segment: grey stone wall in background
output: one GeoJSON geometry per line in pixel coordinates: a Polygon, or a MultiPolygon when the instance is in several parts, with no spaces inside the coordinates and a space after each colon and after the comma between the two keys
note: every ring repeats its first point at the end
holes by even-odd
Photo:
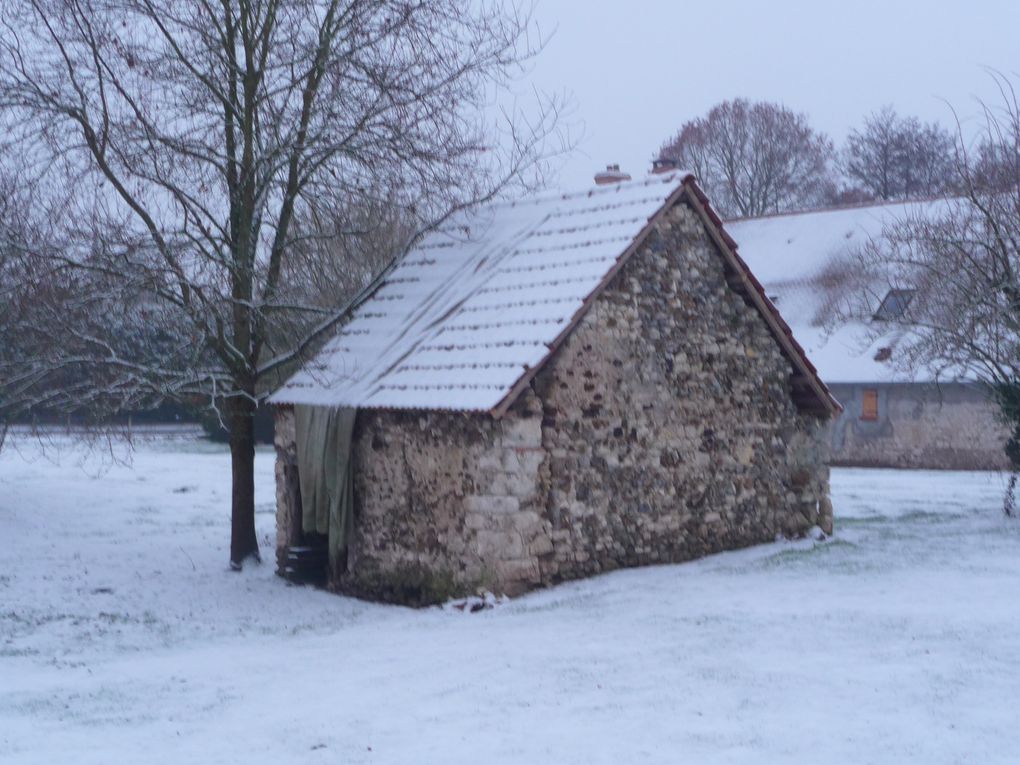
{"type": "Polygon", "coordinates": [[[998,408],[980,385],[959,383],[928,384],[916,383],[890,384],[835,384],[830,386],[835,396],[844,405],[844,411],[832,427],[832,464],[851,466],[977,470],[997,470],[1010,468],[1003,448],[1009,433],[999,418],[998,408]],[[871,421],[861,419],[864,390],[875,390],[878,397],[878,419],[871,421]]]}

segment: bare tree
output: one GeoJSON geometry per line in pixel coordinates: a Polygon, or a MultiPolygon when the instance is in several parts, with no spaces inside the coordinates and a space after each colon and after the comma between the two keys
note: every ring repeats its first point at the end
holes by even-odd
{"type": "Polygon", "coordinates": [[[905,369],[927,369],[939,379],[971,378],[984,382],[999,403],[1004,419],[1013,432],[1006,451],[1015,466],[1020,467],[1020,104],[1010,83],[999,77],[1003,98],[1001,106],[985,108],[986,130],[981,143],[995,142],[1001,157],[996,185],[988,186],[981,172],[982,151],[971,151],[959,136],[956,148],[961,195],[917,211],[891,225],[859,253],[857,290],[848,301],[844,312],[847,318],[870,319],[890,289],[902,290],[897,311],[882,316],[883,322],[871,323],[875,333],[901,332],[895,356],[905,369]]]}
{"type": "Polygon", "coordinates": [[[0,176],[0,430],[5,430],[11,419],[24,411],[31,396],[23,390],[23,379],[11,375],[15,360],[35,350],[32,346],[32,338],[25,332],[40,327],[42,306],[60,299],[49,300],[49,295],[63,293],[57,281],[44,278],[45,269],[41,260],[29,257],[28,253],[40,243],[32,219],[33,201],[29,190],[14,181],[10,175],[3,172],[0,176]]]}
{"type": "Polygon", "coordinates": [[[984,116],[984,127],[976,141],[977,147],[970,155],[974,157],[969,179],[975,188],[990,192],[1010,192],[1016,185],[1020,172],[1020,139],[1017,122],[1014,118],[1015,90],[1011,81],[999,73],[992,71],[991,76],[999,88],[1002,106],[995,108],[982,104],[984,116]]]}
{"type": "Polygon", "coordinates": [[[746,217],[817,205],[828,199],[835,190],[828,162],[833,150],[829,139],[811,128],[805,115],[796,113],[778,104],[737,99],[716,105],[704,116],[685,123],[676,135],[661,146],[660,155],[695,173],[715,205],[725,217],[746,217]]]}
{"type": "Polygon", "coordinates": [[[323,341],[352,306],[313,300],[290,290],[291,256],[325,232],[303,224],[325,209],[340,210],[354,198],[369,206],[375,193],[398,205],[420,231],[456,209],[493,196],[517,181],[535,180],[556,122],[558,104],[544,99],[528,119],[506,111],[501,135],[486,117],[498,91],[539,48],[528,13],[509,3],[466,0],[190,0],[0,0],[0,131],[7,157],[17,157],[21,181],[39,190],[38,215],[46,221],[47,243],[32,253],[38,279],[48,280],[50,352],[25,355],[0,373],[0,384],[54,407],[76,408],[90,402],[104,411],[163,399],[204,396],[223,411],[232,451],[232,567],[259,553],[254,527],[253,414],[271,379],[323,341]]]}
{"type": "Polygon", "coordinates": [[[392,261],[394,255],[403,251],[418,231],[418,222],[398,200],[380,190],[370,194],[342,200],[340,204],[309,204],[295,222],[295,230],[300,232],[285,264],[282,279],[293,299],[328,310],[339,302],[344,303],[351,299],[392,261]]]}
{"type": "MultiPolygon", "coordinates": [[[[14,293],[13,286],[16,281],[15,251],[16,243],[20,237],[16,230],[15,220],[12,214],[16,208],[13,202],[15,197],[13,184],[0,175],[0,366],[2,366],[2,359],[8,352],[6,348],[7,343],[5,339],[12,335],[15,319],[17,315],[13,305],[14,293]]],[[[2,449],[8,429],[7,419],[4,415],[4,400],[0,397],[0,449],[2,449]]]]}
{"type": "Polygon", "coordinates": [[[842,154],[841,167],[852,188],[863,190],[874,199],[895,200],[936,196],[953,190],[958,182],[953,134],[936,123],[923,123],[914,117],[900,117],[891,106],[887,106],[865,119],[863,127],[849,133],[842,154]]]}

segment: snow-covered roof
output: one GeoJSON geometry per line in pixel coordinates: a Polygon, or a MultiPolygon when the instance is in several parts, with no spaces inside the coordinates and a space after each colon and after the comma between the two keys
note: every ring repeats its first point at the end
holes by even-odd
{"type": "Polygon", "coordinates": [[[726,231],[738,242],[741,254],[792,328],[796,337],[826,383],[914,382],[934,379],[935,375],[927,370],[908,371],[896,363],[895,348],[900,336],[894,331],[875,338],[875,326],[856,322],[834,327],[825,325],[820,319],[826,298],[817,285],[817,277],[831,265],[851,255],[856,249],[881,236],[885,228],[905,219],[921,217],[933,218],[946,212],[950,203],[945,200],[889,203],[813,212],[785,214],[727,222],[726,231]],[[875,358],[883,348],[892,349],[892,356],[881,361],[875,358]]]}
{"type": "MultiPolygon", "coordinates": [[[[380,408],[434,409],[501,412],[580,318],[592,298],[639,245],[655,217],[689,189],[706,202],[689,173],[669,173],[625,183],[588,188],[578,193],[537,197],[518,202],[491,204],[461,215],[426,237],[400,260],[334,339],[270,398],[273,403],[380,408]]],[[[755,298],[810,388],[822,412],[838,408],[771,306],[760,296],[755,298]]],[[[727,239],[727,254],[742,273],[747,270],[727,239]]],[[[720,222],[706,203],[707,211],[722,237],[720,222]]]]}

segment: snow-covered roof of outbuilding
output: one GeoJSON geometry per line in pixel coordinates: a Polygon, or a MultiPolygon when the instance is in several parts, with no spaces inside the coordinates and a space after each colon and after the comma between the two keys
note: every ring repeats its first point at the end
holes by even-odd
{"type": "MultiPolygon", "coordinates": [[[[490,204],[455,217],[426,237],[400,259],[324,349],[269,399],[274,403],[373,408],[430,409],[503,412],[583,315],[588,305],[642,242],[659,214],[685,194],[701,212],[736,269],[749,284],[754,281],[690,173],[669,173],[630,182],[589,188],[577,193],[541,196],[516,202],[490,204]]],[[[838,408],[788,329],[754,282],[755,299],[799,373],[798,384],[808,387],[813,409],[827,413],[838,408]]]]}
{"type": "Polygon", "coordinates": [[[871,204],[838,209],[781,214],[726,222],[726,231],[738,242],[741,253],[787,321],[826,383],[928,382],[946,376],[927,369],[908,370],[897,362],[896,347],[902,337],[902,331],[875,332],[881,325],[852,322],[834,325],[822,320],[828,298],[818,284],[819,277],[870,241],[879,238],[888,227],[909,219],[934,219],[950,210],[951,200],[934,200],[871,204]]]}

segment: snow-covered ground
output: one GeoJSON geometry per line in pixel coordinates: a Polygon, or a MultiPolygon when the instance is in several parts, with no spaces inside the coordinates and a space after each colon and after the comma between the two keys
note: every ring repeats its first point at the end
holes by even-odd
{"type": "MultiPolygon", "coordinates": [[[[1001,517],[1002,477],[988,474],[837,470],[832,474],[838,531],[830,542],[778,543],[688,564],[626,571],[545,591],[478,614],[375,606],[287,584],[273,575],[271,562],[234,575],[227,571],[229,460],[224,450],[181,433],[140,440],[131,467],[57,443],[43,456],[37,444],[17,437],[0,452],[0,762],[7,763],[590,763],[1017,763],[1020,753],[1020,524],[1001,517]]],[[[257,520],[267,559],[272,557],[272,453],[258,453],[257,520]]]]}

